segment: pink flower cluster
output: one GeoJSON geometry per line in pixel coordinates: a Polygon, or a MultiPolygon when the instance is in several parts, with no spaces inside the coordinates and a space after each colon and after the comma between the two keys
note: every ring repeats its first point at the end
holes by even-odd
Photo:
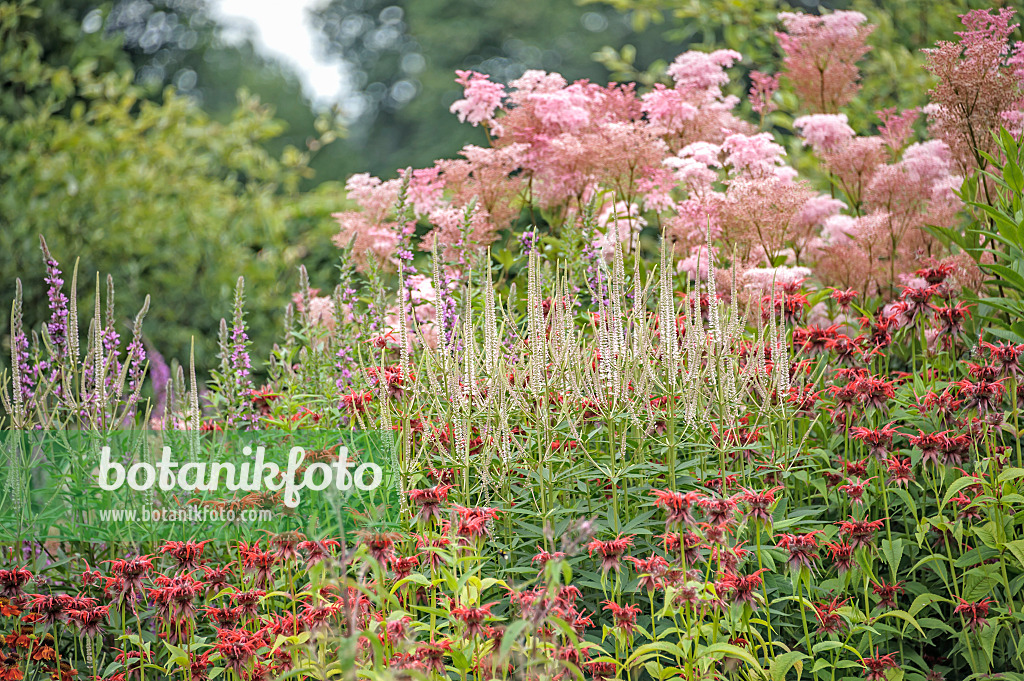
{"type": "Polygon", "coordinates": [[[721,239],[737,250],[722,255],[742,268],[810,267],[822,281],[868,292],[891,286],[939,248],[923,227],[952,224],[961,205],[955,193],[965,175],[986,164],[967,141],[988,139],[998,126],[1023,121],[1024,49],[1009,45],[1011,11],[968,13],[958,43],[942,43],[929,53],[930,68],[941,80],[926,111],[933,140],[912,144],[919,111],[879,110],[878,134],[859,136],[841,110],[858,92],[858,60],[870,50],[865,41],[874,29],[859,12],[839,11],[817,15],[784,12],[778,16],[785,29],[776,35],[785,54],[783,74],[751,73],[750,104],[762,118],[776,108],[774,96],[783,75],[807,113],[794,119],[794,129],[819,159],[832,186],[824,196],[787,164],[784,146],[734,114],[738,98],[725,94],[729,69],[742,58],[736,51],[684,52],[665,71],[669,80],[640,95],[633,85],[568,82],[559,74],[531,70],[504,86],[477,72],[458,70],[456,80],[466,92],[450,109],[463,121],[488,128],[490,147],[467,145],[458,157],[386,182],[360,174],[348,181],[348,193],[360,210],[335,214],[341,228],[335,240],[340,246],[355,238],[355,257],[364,265],[366,256],[397,265],[396,248],[409,260],[413,216],[433,226],[419,247],[429,250],[437,241],[449,272],[457,278],[469,252],[481,252],[518,218],[524,206],[540,206],[554,225],[578,218],[592,201],[601,220],[591,243],[592,252],[608,255],[616,241],[629,247],[646,224],[659,224],[675,242],[681,270],[706,277],[706,238],[721,239]],[[966,114],[955,98],[967,91],[977,105],[966,114]],[[403,181],[407,182],[403,215],[394,209],[403,181]]]}

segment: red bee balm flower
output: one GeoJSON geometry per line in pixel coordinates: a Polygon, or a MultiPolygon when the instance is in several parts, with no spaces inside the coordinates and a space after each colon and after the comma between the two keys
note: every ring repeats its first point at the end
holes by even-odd
{"type": "Polygon", "coordinates": [[[602,570],[606,573],[611,569],[620,570],[620,563],[623,555],[628,548],[632,545],[633,539],[633,535],[623,537],[620,536],[612,540],[602,541],[595,539],[590,542],[588,546],[588,554],[592,555],[596,552],[602,557],[602,570]]]}
{"type": "Polygon", "coordinates": [[[772,524],[772,507],[776,502],[775,492],[782,490],[783,486],[778,486],[759,492],[744,489],[740,497],[742,501],[748,504],[747,517],[750,519],[756,520],[768,525],[772,524]]]}
{"type": "Polygon", "coordinates": [[[897,608],[896,596],[904,591],[903,586],[903,582],[898,582],[894,584],[888,584],[881,582],[873,585],[872,590],[879,598],[878,607],[886,609],[897,608]]]}
{"type": "Polygon", "coordinates": [[[626,634],[630,634],[634,631],[636,624],[636,619],[641,611],[641,607],[633,605],[621,606],[609,600],[606,600],[601,602],[604,606],[603,610],[611,612],[615,622],[614,626],[620,629],[626,634]]]}
{"type": "Polygon", "coordinates": [[[851,569],[853,565],[853,559],[854,547],[845,541],[832,543],[825,546],[828,551],[840,574],[844,573],[851,569]]]}
{"type": "Polygon", "coordinates": [[[471,508],[456,506],[455,509],[459,517],[456,535],[468,539],[482,538],[489,535],[488,522],[497,518],[499,514],[499,510],[492,508],[471,508]]]}
{"type": "Polygon", "coordinates": [[[700,500],[699,505],[704,512],[707,519],[710,524],[716,526],[721,526],[731,524],[737,505],[736,497],[731,498],[715,499],[705,498],[700,500]]]}
{"type": "Polygon", "coordinates": [[[886,464],[889,475],[888,481],[893,484],[899,486],[906,487],[914,480],[914,476],[909,458],[901,458],[897,456],[893,456],[886,459],[886,464]]]}
{"type": "Polygon", "coordinates": [[[484,634],[485,630],[484,622],[491,617],[490,609],[498,603],[494,602],[478,607],[457,607],[451,608],[451,615],[462,622],[466,629],[465,633],[467,637],[471,637],[484,634]]]}
{"type": "Polygon", "coordinates": [[[768,572],[768,568],[762,568],[749,575],[743,576],[724,574],[718,588],[730,595],[733,603],[746,603],[755,609],[754,591],[762,585],[761,573],[768,572]]]}
{"type": "Polygon", "coordinates": [[[841,599],[837,597],[827,602],[821,602],[813,604],[815,613],[819,623],[818,634],[831,634],[841,632],[845,627],[845,622],[837,611],[841,608],[846,605],[848,599],[841,599]]]}
{"type": "Polygon", "coordinates": [[[864,676],[867,681],[883,681],[886,679],[885,670],[889,668],[899,668],[896,662],[893,658],[893,654],[881,655],[877,651],[874,657],[864,657],[862,663],[865,670],[864,676]]]}
{"type": "Polygon", "coordinates": [[[653,555],[646,559],[643,559],[630,556],[626,559],[632,562],[637,573],[641,575],[639,587],[647,591],[652,591],[659,587],[659,583],[658,578],[663,574],[668,566],[667,560],[657,555],[653,555]]]}
{"type": "Polygon", "coordinates": [[[417,522],[428,523],[434,518],[441,519],[441,504],[447,501],[449,491],[453,485],[440,484],[430,488],[409,490],[407,493],[411,503],[419,507],[417,515],[417,522]]]}
{"type": "Polygon", "coordinates": [[[200,542],[188,541],[167,541],[160,549],[160,553],[165,554],[169,554],[177,561],[179,566],[183,569],[193,569],[198,567],[205,545],[213,540],[205,540],[200,542]]]}
{"type": "Polygon", "coordinates": [[[694,505],[701,501],[702,495],[694,491],[684,493],[665,490],[654,490],[650,493],[655,497],[655,507],[663,507],[667,510],[666,529],[676,524],[690,525],[695,522],[690,510],[694,505]]]}
{"type": "Polygon", "coordinates": [[[874,533],[879,530],[884,526],[884,520],[869,521],[863,520],[858,521],[850,517],[849,521],[843,521],[840,525],[840,534],[848,537],[850,546],[854,550],[861,547],[867,547],[871,546],[874,533]]]}
{"type": "Polygon", "coordinates": [[[792,569],[798,570],[802,567],[812,568],[814,561],[818,559],[816,551],[818,546],[814,536],[823,530],[815,530],[809,533],[800,535],[792,534],[779,534],[777,546],[786,549],[790,554],[788,563],[792,569]]]}
{"type": "Polygon", "coordinates": [[[861,481],[856,479],[838,487],[839,491],[846,493],[850,500],[852,505],[863,505],[863,495],[867,486],[873,478],[861,481]]]}
{"type": "Polygon", "coordinates": [[[972,603],[958,597],[959,602],[954,609],[954,614],[959,614],[963,616],[970,631],[975,632],[980,628],[985,626],[987,622],[986,618],[989,613],[989,609],[993,602],[988,598],[972,603]]]}
{"type": "Polygon", "coordinates": [[[0,596],[11,598],[20,595],[22,591],[22,587],[32,579],[33,575],[30,571],[25,568],[15,568],[13,569],[0,569],[0,596]]]}

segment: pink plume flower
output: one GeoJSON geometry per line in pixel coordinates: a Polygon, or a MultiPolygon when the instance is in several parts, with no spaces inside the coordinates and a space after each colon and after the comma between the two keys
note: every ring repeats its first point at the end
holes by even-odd
{"type": "Polygon", "coordinates": [[[913,133],[913,126],[921,111],[916,108],[910,109],[897,114],[895,106],[875,112],[881,122],[879,129],[879,134],[894,153],[901,151],[906,142],[913,133]]]}
{"type": "Polygon", "coordinates": [[[496,111],[501,104],[505,94],[503,85],[489,81],[488,75],[466,70],[457,70],[456,82],[464,87],[465,97],[453,103],[450,108],[451,112],[458,115],[460,122],[468,122],[475,126],[492,122],[496,111]]]}
{"type": "Polygon", "coordinates": [[[855,132],[848,124],[848,120],[846,114],[813,114],[796,118],[793,125],[803,139],[805,145],[810,144],[817,153],[833,151],[843,146],[854,137],[855,132]]]}
{"type": "Polygon", "coordinates": [[[833,113],[853,99],[859,89],[857,82],[860,73],[855,63],[870,49],[864,42],[875,26],[865,25],[866,17],[859,12],[837,11],[828,14],[817,15],[783,12],[778,15],[786,30],[776,34],[785,55],[784,62],[789,78],[802,105],[813,112],[833,113]]]}
{"type": "Polygon", "coordinates": [[[683,90],[703,90],[716,95],[720,92],[720,88],[728,82],[729,78],[724,69],[730,67],[743,56],[736,51],[723,49],[708,53],[697,51],[688,51],[678,56],[668,68],[667,73],[675,82],[677,88],[683,90]]]}
{"type": "Polygon", "coordinates": [[[767,115],[778,108],[772,99],[780,84],[779,75],[771,76],[758,71],[753,71],[750,75],[752,85],[749,91],[749,99],[753,110],[762,116],[767,115]]]}

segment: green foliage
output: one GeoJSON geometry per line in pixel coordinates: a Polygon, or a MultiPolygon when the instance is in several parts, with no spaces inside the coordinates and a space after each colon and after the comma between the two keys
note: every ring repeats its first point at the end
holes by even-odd
{"type": "MultiPolygon", "coordinates": [[[[270,317],[287,301],[290,283],[283,277],[314,245],[329,250],[330,222],[322,219],[339,201],[329,185],[313,196],[298,194],[299,181],[310,176],[308,152],[287,146],[279,156],[269,153],[263,145],[283,133],[271,110],[243,91],[230,121],[215,123],[195,103],[168,88],[158,101],[149,101],[133,82],[133,73],[114,58],[107,44],[98,42],[96,51],[43,49],[34,30],[44,8],[28,0],[0,3],[0,92],[5,93],[0,101],[0,274],[6,299],[12,298],[15,275],[25,278],[26,311],[35,316],[46,310],[37,234],[45,234],[55,255],[69,272],[75,255],[81,255],[80,271],[87,277],[93,272],[110,273],[120,283],[118,310],[137,311],[148,292],[157,302],[147,324],[147,338],[166,356],[186,357],[191,337],[195,335],[197,361],[204,369],[212,364],[219,312],[229,310],[233,283],[241,274],[254,290],[249,304],[253,340],[268,345],[276,329],[270,317]]],[[[71,14],[46,13],[47,24],[71,25],[71,14]]],[[[320,126],[326,142],[338,132],[327,122],[320,126]]],[[[28,316],[25,322],[32,327],[42,319],[28,316]]]]}
{"type": "MultiPolygon", "coordinates": [[[[991,278],[989,282],[993,295],[976,299],[979,306],[977,323],[986,327],[986,331],[1000,340],[1024,344],[1024,193],[1024,139],[1016,139],[1003,128],[998,137],[999,159],[983,153],[991,165],[991,170],[981,171],[993,189],[991,202],[967,201],[975,212],[975,219],[962,233],[955,230],[941,230],[939,234],[970,254],[991,278]]],[[[980,182],[976,180],[967,189],[965,196],[977,195],[980,182]]]]}

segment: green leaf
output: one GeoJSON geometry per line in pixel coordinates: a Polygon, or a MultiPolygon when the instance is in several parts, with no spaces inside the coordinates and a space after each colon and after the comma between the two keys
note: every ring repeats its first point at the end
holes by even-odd
{"type": "Polygon", "coordinates": [[[917,596],[908,610],[908,614],[915,617],[927,607],[933,603],[940,602],[950,602],[949,599],[930,593],[922,593],[917,596]]]}
{"type": "Polygon", "coordinates": [[[945,506],[955,496],[962,490],[972,485],[980,483],[979,482],[978,478],[966,475],[957,479],[949,486],[943,499],[942,505],[945,506]]]}
{"type": "Polygon", "coordinates": [[[773,659],[770,665],[769,671],[772,681],[785,681],[788,672],[795,666],[797,670],[797,680],[802,676],[803,664],[802,660],[808,656],[800,651],[792,651],[778,656],[773,659]]]}
{"type": "Polygon", "coordinates": [[[1017,540],[1005,543],[1004,548],[1010,551],[1022,568],[1024,568],[1024,540],[1017,540]]]}
{"type": "Polygon", "coordinates": [[[890,610],[875,618],[878,621],[888,617],[894,617],[902,620],[913,626],[923,637],[924,635],[924,631],[918,623],[916,619],[907,612],[902,610],[890,610]]]}
{"type": "Polygon", "coordinates": [[[698,653],[698,657],[705,655],[715,655],[720,654],[739,659],[746,663],[759,672],[763,672],[762,668],[756,659],[747,651],[737,646],[724,643],[717,643],[704,648],[698,653]]]}
{"type": "Polygon", "coordinates": [[[891,541],[887,539],[880,541],[881,549],[885,557],[887,562],[894,574],[898,572],[900,562],[901,562],[904,550],[904,540],[899,538],[891,541]]]}

